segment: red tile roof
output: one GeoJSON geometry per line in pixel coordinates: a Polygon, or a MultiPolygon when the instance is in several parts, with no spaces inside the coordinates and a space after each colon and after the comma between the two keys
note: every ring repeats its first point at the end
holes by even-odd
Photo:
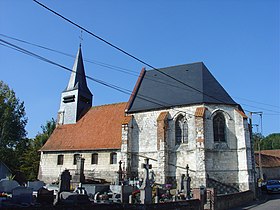
{"type": "MultiPolygon", "coordinates": [[[[280,167],[280,150],[262,150],[261,153],[261,161],[262,167],[266,168],[267,166],[268,168],[275,167],[280,167]]],[[[256,165],[259,166],[259,153],[257,152],[255,152],[255,157],[256,165]]]]}
{"type": "Polygon", "coordinates": [[[93,107],[75,124],[70,124],[57,126],[53,133],[45,144],[41,149],[41,151],[51,151],[84,150],[111,149],[120,149],[122,140],[122,122],[129,120],[125,117],[124,112],[127,103],[119,103],[117,104],[104,105],[93,107]]]}

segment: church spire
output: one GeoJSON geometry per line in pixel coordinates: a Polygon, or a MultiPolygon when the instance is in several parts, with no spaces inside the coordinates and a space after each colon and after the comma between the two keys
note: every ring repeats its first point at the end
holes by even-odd
{"type": "Polygon", "coordinates": [[[71,124],[75,123],[91,108],[92,104],[92,94],[89,89],[87,85],[82,55],[81,46],[79,47],[70,78],[68,84],[66,88],[62,93],[61,98],[61,103],[60,108],[58,114],[58,118],[57,123],[61,125],[62,124],[71,124]]]}
{"type": "Polygon", "coordinates": [[[68,85],[65,91],[71,91],[69,90],[79,89],[83,91],[91,94],[90,91],[87,86],[86,77],[83,62],[81,47],[81,45],[80,44],[76,57],[75,62],[73,66],[72,71],[68,85]]]}

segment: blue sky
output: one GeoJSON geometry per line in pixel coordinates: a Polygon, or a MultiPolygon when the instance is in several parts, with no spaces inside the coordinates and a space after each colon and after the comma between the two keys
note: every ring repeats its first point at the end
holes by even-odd
{"type": "MultiPolygon", "coordinates": [[[[134,1],[124,0],[82,0],[78,1],[70,0],[39,0],[44,4],[99,36],[157,68],[202,61],[237,103],[241,104],[244,110],[256,112],[263,111],[262,122],[259,115],[253,116],[253,123],[259,125],[258,131],[266,135],[280,132],[280,115],[279,34],[280,29],[279,22],[280,4],[278,0],[218,0],[214,1],[198,0],[155,1],[143,0],[134,1]]],[[[53,117],[56,118],[59,107],[61,93],[66,86],[71,73],[62,69],[4,46],[0,44],[0,79],[6,83],[15,91],[18,98],[25,103],[28,123],[26,127],[29,137],[33,137],[41,130],[40,126],[53,117]]],[[[80,41],[80,29],[66,22],[30,0],[0,0],[0,39],[10,42],[72,69],[74,58],[9,39],[5,35],[73,55],[77,52],[80,41]]],[[[132,91],[138,75],[144,65],[132,59],[86,33],[83,32],[82,50],[84,59],[91,61],[85,63],[86,74],[90,76],[132,91]],[[116,66],[108,68],[103,66],[99,63],[116,66]],[[119,71],[128,70],[130,74],[119,71]]],[[[127,101],[129,96],[88,80],[89,87],[94,95],[94,105],[106,104],[127,101]]],[[[258,130],[255,125],[254,131],[258,130]]]]}

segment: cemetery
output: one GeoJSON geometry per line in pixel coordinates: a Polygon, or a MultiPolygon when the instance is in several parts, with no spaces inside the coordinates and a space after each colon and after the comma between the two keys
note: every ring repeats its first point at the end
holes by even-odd
{"type": "MultiPolygon", "coordinates": [[[[83,171],[83,167],[84,161],[82,159],[78,161],[76,174],[72,177],[69,170],[65,169],[60,175],[58,184],[46,185],[41,181],[28,182],[25,186],[20,186],[15,180],[0,180],[0,209],[21,209],[23,208],[34,209],[99,209],[103,210],[126,209],[145,210],[161,208],[162,209],[194,210],[211,209],[223,209],[223,207],[219,208],[219,200],[223,203],[229,197],[217,196],[214,188],[206,190],[203,186],[199,189],[190,189],[191,179],[188,170],[188,165],[186,168],[186,173],[182,178],[181,186],[175,188],[170,184],[159,185],[154,182],[153,177],[150,175],[152,167],[147,158],[142,165],[145,177],[141,180],[127,180],[122,172],[121,161],[119,163],[119,168],[118,175],[114,183],[106,183],[102,184],[90,183],[85,182],[83,171]]],[[[249,199],[253,199],[253,194],[250,191],[246,192],[242,192],[242,197],[239,192],[230,196],[233,207],[235,199],[237,198],[240,205],[240,197],[244,198],[244,202],[249,199]]]]}

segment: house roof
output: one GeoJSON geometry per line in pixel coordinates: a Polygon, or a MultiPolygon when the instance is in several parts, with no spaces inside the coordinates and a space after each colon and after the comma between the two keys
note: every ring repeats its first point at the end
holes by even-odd
{"type": "Polygon", "coordinates": [[[201,62],[188,64],[164,68],[156,70],[142,71],[129,101],[126,112],[131,113],[159,109],[168,108],[177,106],[206,103],[223,104],[238,105],[229,95],[209,71],[205,65],[201,62]],[[175,81],[173,78],[182,82],[182,83],[175,81]],[[165,76],[170,75],[171,77],[165,76]]]}
{"type": "Polygon", "coordinates": [[[48,151],[87,150],[110,149],[120,149],[122,141],[122,124],[128,120],[124,113],[125,108],[127,103],[119,103],[115,104],[105,105],[93,107],[75,124],[60,125],[56,127],[56,128],[50,137],[45,144],[41,149],[41,151],[48,151]]]}
{"type": "MultiPolygon", "coordinates": [[[[261,153],[261,163],[262,167],[266,168],[279,167],[280,167],[280,150],[262,150],[261,153]]],[[[255,157],[256,165],[259,166],[259,152],[255,152],[255,157]]]]}

